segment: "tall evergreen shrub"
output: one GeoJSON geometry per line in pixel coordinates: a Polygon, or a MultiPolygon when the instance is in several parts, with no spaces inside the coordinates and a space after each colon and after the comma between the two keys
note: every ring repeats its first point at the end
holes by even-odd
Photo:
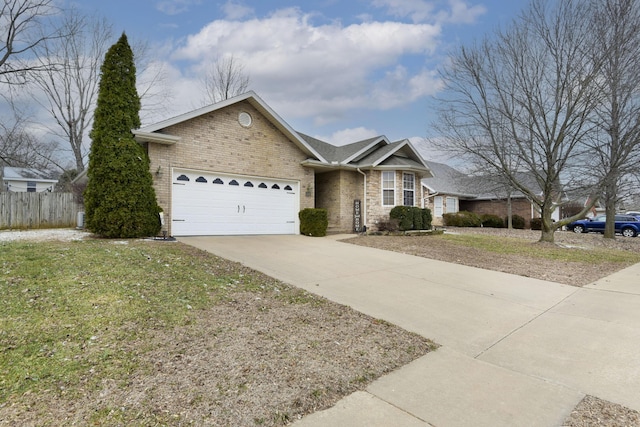
{"type": "Polygon", "coordinates": [[[149,160],[144,149],[134,139],[131,130],[140,127],[139,111],[140,101],[136,88],[136,71],[133,54],[124,32],[121,37],[107,52],[101,70],[101,77],[93,126],[90,136],[92,143],[87,174],[88,184],[84,194],[86,227],[91,231],[104,237],[120,238],[154,236],[160,231],[159,211],[153,186],[153,179],[149,169],[149,160]]]}

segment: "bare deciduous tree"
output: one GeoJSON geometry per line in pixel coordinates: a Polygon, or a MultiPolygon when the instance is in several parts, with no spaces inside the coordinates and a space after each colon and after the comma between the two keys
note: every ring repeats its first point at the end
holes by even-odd
{"type": "Polygon", "coordinates": [[[209,104],[219,102],[241,94],[247,91],[250,83],[250,77],[244,73],[244,65],[232,55],[216,60],[207,70],[203,82],[205,93],[205,97],[202,104],[209,104]]]}
{"type": "Polygon", "coordinates": [[[76,10],[71,10],[65,16],[57,38],[45,40],[36,47],[38,62],[45,71],[30,73],[37,90],[32,96],[51,114],[56,126],[50,129],[52,134],[67,142],[67,148],[71,150],[77,172],[84,170],[84,162],[89,148],[82,142],[91,122],[93,110],[98,89],[100,67],[103,57],[111,43],[112,27],[105,19],[80,15],[76,10]],[[41,93],[45,95],[45,100],[41,98],[41,93]]]}
{"type": "Polygon", "coordinates": [[[625,176],[637,170],[640,159],[640,6],[636,0],[600,0],[592,2],[593,31],[597,34],[594,52],[605,52],[601,70],[601,77],[596,81],[604,97],[596,112],[594,119],[602,137],[596,141],[594,151],[599,157],[601,168],[608,173],[603,192],[603,199],[607,216],[604,234],[605,238],[615,238],[615,215],[625,180],[625,176]]]}
{"type": "Polygon", "coordinates": [[[137,73],[137,88],[142,104],[140,112],[141,121],[144,123],[155,119],[159,115],[161,116],[166,114],[170,99],[174,96],[168,84],[168,78],[163,62],[159,61],[154,56],[148,42],[141,40],[132,42],[132,48],[135,58],[137,73]]]}
{"type": "Polygon", "coordinates": [[[555,230],[588,212],[588,205],[578,215],[553,222],[552,213],[557,208],[560,180],[567,187],[577,182],[593,184],[592,192],[599,192],[598,179],[584,174],[588,169],[585,142],[592,137],[593,125],[589,119],[600,99],[599,89],[592,83],[599,75],[599,64],[587,55],[589,47],[593,45],[587,10],[578,1],[572,0],[551,3],[545,0],[535,0],[507,30],[499,31],[479,44],[471,47],[463,47],[453,56],[450,66],[442,72],[446,87],[439,109],[440,117],[435,126],[446,137],[448,150],[471,161],[481,161],[488,173],[502,177],[515,189],[523,193],[540,211],[542,222],[541,241],[553,242],[555,230]],[[538,187],[534,190],[519,180],[519,171],[535,177],[538,187]]]}
{"type": "Polygon", "coordinates": [[[28,131],[26,125],[27,121],[19,113],[14,113],[14,117],[10,118],[4,118],[0,122],[0,166],[9,166],[33,168],[46,171],[52,171],[60,166],[56,159],[56,145],[52,143],[46,143],[41,141],[28,131]]]}
{"type": "Polygon", "coordinates": [[[46,21],[57,12],[53,0],[4,0],[0,10],[0,61],[0,83],[20,84],[25,83],[28,73],[33,71],[47,69],[43,65],[32,62],[28,56],[32,53],[35,48],[47,40],[59,37],[59,33],[46,21]]]}

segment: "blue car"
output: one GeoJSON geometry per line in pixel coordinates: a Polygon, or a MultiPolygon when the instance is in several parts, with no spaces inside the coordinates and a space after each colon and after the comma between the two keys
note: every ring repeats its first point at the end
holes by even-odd
{"type": "MultiPolygon", "coordinates": [[[[568,230],[578,233],[597,232],[603,233],[605,228],[606,216],[604,215],[589,219],[579,220],[571,223],[567,226],[568,230]]],[[[636,237],[640,231],[640,219],[637,218],[631,215],[615,215],[615,232],[621,234],[626,237],[636,237]]]]}

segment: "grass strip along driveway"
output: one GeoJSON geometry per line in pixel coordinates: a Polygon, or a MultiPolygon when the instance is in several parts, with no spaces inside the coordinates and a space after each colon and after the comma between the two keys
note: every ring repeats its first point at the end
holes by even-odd
{"type": "Polygon", "coordinates": [[[344,241],[349,243],[408,254],[437,260],[508,273],[575,286],[584,286],[629,266],[640,262],[640,237],[632,238],[617,237],[615,240],[603,238],[601,234],[575,234],[571,232],[556,232],[555,237],[556,244],[538,242],[540,231],[484,228],[458,228],[448,227],[449,233],[430,236],[359,236],[344,241]]]}
{"type": "Polygon", "coordinates": [[[180,243],[133,240],[88,240],[71,242],[0,242],[0,425],[180,425],[190,423],[224,425],[282,425],[313,411],[329,407],[342,397],[363,388],[374,379],[436,348],[432,342],[396,327],[286,285],[260,273],[180,243]]]}

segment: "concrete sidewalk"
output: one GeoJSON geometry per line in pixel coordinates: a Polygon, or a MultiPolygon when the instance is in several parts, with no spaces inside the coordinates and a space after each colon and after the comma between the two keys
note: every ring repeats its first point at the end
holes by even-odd
{"type": "Polygon", "coordinates": [[[338,242],[339,237],[311,238],[300,236],[241,236],[236,237],[201,237],[179,238],[183,242],[239,262],[281,280],[432,339],[443,347],[372,383],[366,390],[349,396],[330,409],[313,414],[297,422],[296,426],[428,426],[559,426],[585,394],[590,394],[640,411],[640,264],[581,288],[463,266],[338,242]]]}

